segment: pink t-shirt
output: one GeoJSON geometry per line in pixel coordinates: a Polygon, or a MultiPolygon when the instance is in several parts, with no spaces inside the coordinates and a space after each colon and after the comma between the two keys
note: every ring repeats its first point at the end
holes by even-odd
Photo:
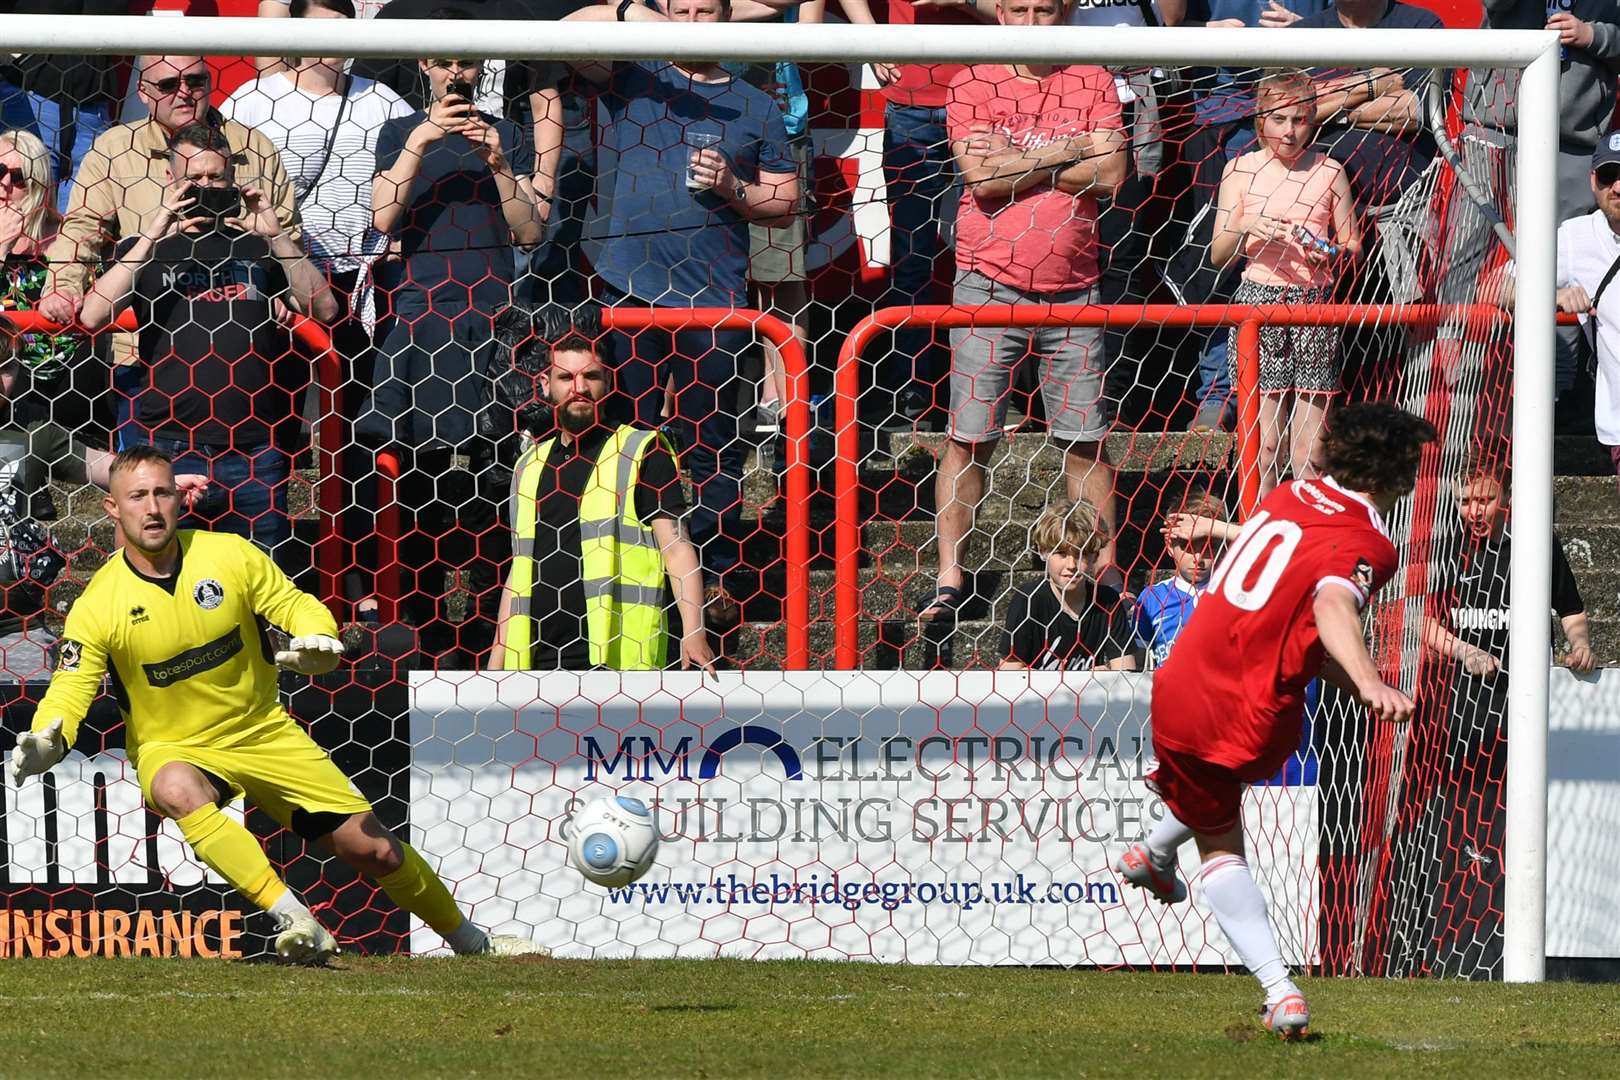
{"type": "MultiPolygon", "coordinates": [[[[883,87],[882,93],[886,100],[897,105],[927,108],[943,108],[948,103],[950,82],[967,66],[960,64],[898,64],[898,80],[883,87]]],[[[879,17],[888,25],[984,25],[983,21],[968,13],[966,8],[947,6],[914,6],[911,0],[888,0],[885,14],[879,17]]],[[[879,5],[873,4],[874,15],[880,10],[879,5]]]]}
{"type": "MultiPolygon", "coordinates": [[[[957,226],[957,266],[1027,291],[1049,294],[1093,287],[1099,278],[1096,232],[1097,200],[1090,194],[1070,195],[1042,182],[1010,198],[981,198],[964,186],[957,226]]],[[[1037,81],[1019,77],[1002,64],[973,65],[953,79],[946,124],[952,141],[967,139],[974,124],[987,124],[1019,145],[1039,148],[1058,138],[1122,126],[1121,107],[1112,75],[1099,66],[1067,66],[1037,81]]]]}
{"type": "MultiPolygon", "coordinates": [[[[1318,239],[1335,242],[1334,215],[1338,198],[1333,185],[1344,169],[1338,161],[1312,150],[1312,159],[1301,163],[1303,167],[1287,169],[1264,149],[1242,155],[1232,162],[1232,174],[1244,177],[1241,212],[1246,219],[1262,214],[1308,228],[1318,239]]],[[[1311,261],[1302,242],[1291,234],[1287,239],[1266,241],[1253,236],[1246,237],[1242,253],[1248,259],[1242,278],[1258,284],[1278,286],[1329,287],[1337,280],[1333,264],[1311,261]]]]}

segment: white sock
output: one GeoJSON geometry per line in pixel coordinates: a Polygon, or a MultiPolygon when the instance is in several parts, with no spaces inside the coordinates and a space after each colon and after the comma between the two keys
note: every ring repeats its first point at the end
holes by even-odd
{"type": "Polygon", "coordinates": [[[287,888],[268,910],[273,917],[282,922],[296,915],[314,916],[291,889],[287,888]]]}
{"type": "Polygon", "coordinates": [[[1145,840],[1145,845],[1152,863],[1162,871],[1172,869],[1176,863],[1178,849],[1194,836],[1194,830],[1182,823],[1166,806],[1165,815],[1154,827],[1145,840]]]}
{"type": "Polygon", "coordinates": [[[465,918],[458,928],[445,937],[447,943],[457,955],[474,955],[483,953],[488,948],[488,937],[486,932],[465,918]]]}
{"type": "Polygon", "coordinates": [[[1265,992],[1267,1005],[1274,1004],[1289,994],[1298,992],[1290,977],[1269,922],[1265,901],[1244,859],[1235,855],[1223,855],[1204,864],[1200,876],[1203,892],[1224,934],[1244,964],[1260,982],[1265,992]]]}

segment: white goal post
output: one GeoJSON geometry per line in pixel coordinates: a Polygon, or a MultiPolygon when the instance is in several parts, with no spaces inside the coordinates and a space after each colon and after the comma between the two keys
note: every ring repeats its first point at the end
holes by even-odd
{"type": "Polygon", "coordinates": [[[1544,979],[1547,848],[1548,612],[1551,598],[1553,365],[1559,45],[1556,32],[1505,30],[1291,30],[1286,36],[1264,29],[1118,28],[1102,34],[1090,28],[864,27],[829,25],[661,25],[655,29],[614,23],[440,22],[429,41],[406,21],[104,18],[12,15],[0,22],[0,51],[50,53],[353,56],[494,56],[537,59],[732,59],[822,62],[1006,62],[1191,65],[1287,66],[1516,69],[1523,72],[1518,91],[1515,350],[1513,401],[1514,542],[1512,546],[1511,629],[1507,792],[1505,977],[1512,982],[1544,979]]]}

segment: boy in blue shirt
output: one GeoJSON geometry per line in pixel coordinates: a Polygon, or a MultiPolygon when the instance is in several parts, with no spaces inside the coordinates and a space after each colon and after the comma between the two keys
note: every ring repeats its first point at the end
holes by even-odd
{"type": "Polygon", "coordinates": [[[1166,516],[1165,532],[1167,547],[1176,568],[1175,575],[1144,590],[1138,599],[1135,611],[1135,632],[1138,642],[1150,657],[1150,665],[1155,667],[1164,662],[1174,641],[1180,633],[1209,579],[1217,552],[1216,544],[1207,539],[1192,539],[1179,534],[1172,527],[1177,519],[1207,518],[1224,522],[1226,509],[1219,499],[1202,490],[1194,490],[1187,495],[1176,509],[1166,516]]]}

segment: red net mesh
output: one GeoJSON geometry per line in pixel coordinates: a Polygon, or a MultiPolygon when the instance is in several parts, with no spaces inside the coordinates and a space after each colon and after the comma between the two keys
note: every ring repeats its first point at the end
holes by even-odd
{"type": "MultiPolygon", "coordinates": [[[[1495,612],[1507,595],[1500,535],[1460,524],[1459,491],[1504,480],[1510,375],[1498,290],[1511,276],[1490,209],[1512,206],[1511,134],[1475,108],[1464,129],[1449,72],[730,65],[278,60],[22,57],[0,83],[8,117],[0,150],[40,198],[11,225],[4,312],[15,324],[6,427],[9,727],[26,726],[67,607],[116,543],[98,509],[109,451],[152,440],[176,455],[192,523],[251,536],[340,615],[351,661],[333,677],[287,680],[291,707],[390,823],[407,827],[477,921],[535,934],[559,951],[1172,965],[1230,961],[1202,904],[1161,912],[1119,894],[1110,858],[1163,810],[1143,785],[1147,676],[1166,655],[1221,545],[1189,534],[1244,517],[1279,480],[1310,475],[1314,433],[1335,401],[1393,399],[1445,433],[1395,522],[1403,570],[1371,607],[1370,638],[1385,675],[1425,703],[1409,731],[1380,727],[1331,690],[1314,697],[1299,758],[1248,797],[1250,838],[1289,961],[1336,973],[1499,975],[1504,683],[1495,612]],[[602,786],[650,796],[666,841],[648,893],[588,890],[562,858],[567,813],[602,786]],[[1042,540],[1076,523],[1095,586],[1073,631],[1059,628],[1042,540]],[[156,226],[169,170],[234,190],[226,225],[156,226]],[[645,637],[646,672],[567,674],[615,665],[599,602],[645,637]],[[69,296],[89,324],[124,317],[134,334],[47,328],[69,296]],[[619,465],[600,449],[621,424],[657,435],[619,465]],[[712,659],[735,680],[722,700],[701,675],[662,670],[712,659]],[[1012,683],[988,674],[1004,666],[1063,669],[1012,683]],[[77,142],[48,120],[79,105],[77,142]],[[650,542],[663,567],[626,569],[650,542]],[[591,404],[592,355],[610,404],[591,404]],[[586,493],[619,483],[603,511],[586,493]]],[[[103,700],[75,755],[45,783],[7,792],[0,853],[15,952],[54,940],[36,911],[67,910],[78,942],[118,911],[184,911],[95,931],[130,948],[252,947],[264,928],[202,870],[141,802],[117,710],[103,700]]],[[[277,867],[344,941],[375,952],[401,947],[414,929],[370,886],[254,811],[277,867]]]]}

